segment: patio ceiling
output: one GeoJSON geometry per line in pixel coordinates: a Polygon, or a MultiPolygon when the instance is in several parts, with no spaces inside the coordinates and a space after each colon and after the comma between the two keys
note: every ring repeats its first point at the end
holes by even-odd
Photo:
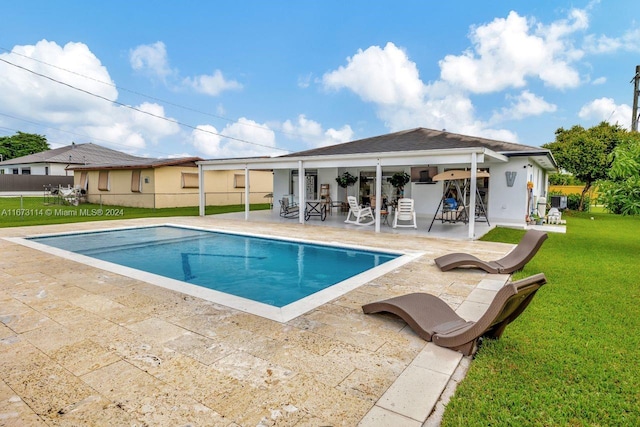
{"type": "Polygon", "coordinates": [[[253,158],[209,160],[197,162],[202,171],[213,170],[262,169],[285,169],[346,167],[406,166],[427,164],[434,165],[457,164],[471,164],[474,153],[477,163],[494,162],[508,162],[508,157],[483,147],[463,148],[432,150],[406,151],[331,155],[309,156],[293,156],[269,158],[253,158]]]}

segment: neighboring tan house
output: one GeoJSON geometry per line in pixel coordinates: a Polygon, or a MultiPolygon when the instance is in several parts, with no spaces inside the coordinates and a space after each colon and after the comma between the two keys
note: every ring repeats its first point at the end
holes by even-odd
{"type": "Polygon", "coordinates": [[[105,164],[123,162],[135,160],[140,160],[145,158],[130,155],[91,143],[78,144],[72,143],[71,145],[45,151],[0,162],[0,173],[6,174],[27,175],[68,176],[73,174],[68,171],[72,167],[90,164],[105,164]]]}
{"type": "MultiPolygon", "coordinates": [[[[410,174],[411,180],[404,188],[403,197],[414,199],[416,214],[434,218],[446,191],[445,181],[432,181],[433,176],[451,170],[467,170],[472,178],[466,181],[469,208],[469,238],[473,238],[476,218],[473,207],[478,205],[477,199],[482,198],[486,216],[492,225],[524,226],[541,198],[547,195],[548,175],[557,170],[557,164],[550,151],[542,148],[422,128],[408,130],[271,158],[210,160],[198,162],[201,173],[234,169],[270,169],[274,170],[273,191],[275,201],[286,195],[293,195],[294,201],[318,199],[321,185],[329,185],[331,200],[343,202],[346,198],[345,190],[337,186],[336,178],[346,171],[360,178],[358,183],[347,189],[350,195],[358,196],[360,204],[370,203],[375,198],[375,208],[378,213],[385,199],[392,202],[398,196],[389,184],[391,177],[397,172],[410,174]],[[478,171],[488,172],[489,178],[477,177],[478,171]]],[[[376,216],[375,230],[380,231],[380,214],[376,216]]],[[[204,205],[200,203],[200,214],[204,215],[204,205]]],[[[206,183],[201,192],[209,191],[206,183]]],[[[249,219],[248,208],[244,218],[249,219]]],[[[301,214],[298,221],[305,222],[301,214]]]]}
{"type": "MultiPolygon", "coordinates": [[[[196,162],[203,159],[196,157],[174,159],[148,159],[110,164],[73,166],[75,186],[86,191],[86,202],[110,205],[151,208],[199,206],[199,176],[196,162]]],[[[203,177],[208,191],[206,196],[208,205],[230,205],[245,204],[245,180],[244,171],[228,170],[208,173],[203,177]]],[[[272,171],[251,171],[251,178],[255,183],[250,196],[250,203],[266,203],[265,195],[272,192],[272,171]]]]}

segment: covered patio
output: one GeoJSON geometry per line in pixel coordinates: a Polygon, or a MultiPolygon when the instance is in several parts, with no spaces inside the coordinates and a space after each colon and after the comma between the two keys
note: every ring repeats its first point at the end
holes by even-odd
{"type": "MultiPolygon", "coordinates": [[[[384,217],[381,213],[387,198],[394,201],[402,197],[414,199],[416,215],[423,218],[436,215],[441,202],[445,197],[446,181],[432,182],[430,173],[439,174],[454,170],[461,170],[467,175],[459,199],[463,203],[466,238],[474,240],[486,232],[476,219],[481,218],[491,224],[525,227],[526,221],[535,212],[537,200],[546,195],[548,185],[547,174],[556,170],[556,163],[548,150],[511,143],[420,128],[271,158],[252,158],[209,160],[198,162],[200,216],[204,215],[208,194],[205,177],[209,171],[244,170],[245,200],[250,200],[253,171],[273,170],[273,199],[276,209],[282,197],[288,197],[304,210],[308,202],[317,203],[320,198],[320,187],[327,189],[331,200],[346,203],[347,195],[356,197],[358,203],[371,205],[375,219],[371,227],[375,233],[385,232],[384,217]],[[366,182],[366,187],[339,189],[335,179],[346,173],[351,174],[366,182]],[[389,194],[389,182],[395,173],[406,174],[412,178],[402,189],[396,187],[393,194],[389,194]],[[482,215],[478,215],[478,206],[482,206],[482,215]]],[[[244,220],[250,220],[256,213],[250,213],[249,203],[245,202],[244,220]]],[[[303,214],[296,219],[301,225],[306,221],[303,214]]]]}
{"type": "MultiPolygon", "coordinates": [[[[428,215],[417,215],[417,228],[392,228],[393,221],[392,214],[385,220],[381,218],[378,233],[401,236],[430,237],[457,240],[468,240],[468,225],[461,222],[453,224],[436,220],[430,232],[428,229],[433,217],[428,215]]],[[[312,217],[308,220],[303,222],[304,226],[312,231],[315,227],[320,227],[347,230],[359,233],[368,234],[376,233],[375,226],[361,226],[345,223],[346,213],[335,209],[323,221],[318,217],[312,217]]],[[[272,210],[251,211],[248,221],[254,223],[293,224],[300,224],[299,218],[286,218],[279,215],[279,207],[274,205],[272,210]]],[[[475,222],[475,239],[478,239],[495,227],[485,222],[475,222]]],[[[215,217],[241,221],[246,219],[245,212],[236,212],[216,215],[215,217]]]]}
{"type": "MultiPolygon", "coordinates": [[[[432,150],[426,152],[394,153],[342,156],[338,158],[332,156],[306,158],[291,158],[287,157],[270,159],[214,160],[199,162],[200,190],[200,215],[204,215],[206,187],[204,178],[206,171],[219,170],[245,170],[245,200],[250,200],[251,177],[250,170],[274,169],[274,209],[277,209],[278,192],[282,196],[291,192],[284,188],[276,182],[278,170],[284,172],[289,176],[290,171],[295,171],[298,177],[306,175],[308,169],[323,170],[335,178],[339,171],[356,166],[361,169],[375,168],[375,204],[373,231],[377,233],[384,232],[381,210],[383,203],[382,196],[383,168],[397,168],[420,164],[431,165],[453,165],[467,167],[471,172],[469,198],[469,206],[475,206],[477,190],[476,186],[478,165],[489,161],[506,162],[506,157],[484,148],[461,150],[445,150],[436,153],[432,150]]],[[[316,196],[308,196],[309,190],[304,179],[298,179],[296,192],[299,200],[306,201],[316,196]]],[[[467,238],[472,239],[477,238],[475,215],[469,215],[469,220],[465,227],[467,238]]],[[[244,216],[246,220],[252,219],[255,213],[250,213],[249,203],[245,203],[244,216]]],[[[300,215],[297,220],[301,224],[305,222],[304,215],[300,215]]],[[[433,205],[434,212],[437,205],[433,205]]]]}

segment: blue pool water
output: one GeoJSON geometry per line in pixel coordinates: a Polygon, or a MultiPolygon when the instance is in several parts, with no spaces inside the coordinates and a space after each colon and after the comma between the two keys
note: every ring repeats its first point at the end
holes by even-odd
{"type": "Polygon", "coordinates": [[[277,307],[282,307],[400,256],[395,254],[302,243],[169,226],[155,226],[142,228],[29,238],[36,242],[106,261],[257,301],[277,307]]]}

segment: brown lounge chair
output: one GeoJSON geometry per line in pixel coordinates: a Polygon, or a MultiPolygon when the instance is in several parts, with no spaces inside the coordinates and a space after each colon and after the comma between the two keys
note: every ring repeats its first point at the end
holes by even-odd
{"type": "Polygon", "coordinates": [[[539,288],[546,283],[545,275],[541,273],[515,282],[504,285],[496,294],[485,314],[476,322],[466,321],[456,314],[444,301],[433,295],[422,293],[413,293],[377,302],[367,304],[362,306],[364,313],[390,312],[402,318],[420,337],[437,345],[459,351],[465,355],[469,355],[475,352],[479,338],[483,337],[496,339],[500,338],[506,326],[518,317],[525,309],[531,301],[539,288]]]}
{"type": "Polygon", "coordinates": [[[470,266],[482,269],[489,273],[496,274],[503,273],[508,274],[520,270],[533,258],[544,242],[548,237],[546,233],[538,230],[529,230],[523,237],[517,246],[507,255],[499,260],[486,262],[470,254],[462,253],[455,253],[449,254],[436,258],[435,262],[441,271],[447,271],[457,267],[470,266]]]}

